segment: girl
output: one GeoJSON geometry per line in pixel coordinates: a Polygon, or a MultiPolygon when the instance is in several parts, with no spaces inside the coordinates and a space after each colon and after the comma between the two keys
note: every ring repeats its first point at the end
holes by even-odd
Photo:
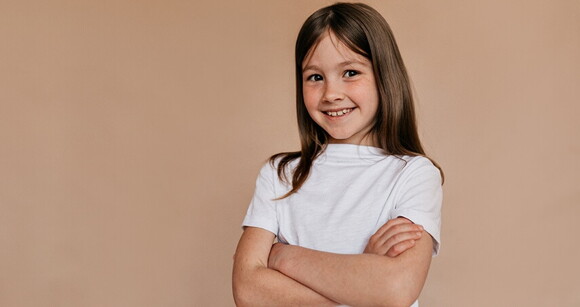
{"type": "Polygon", "coordinates": [[[417,299],[425,281],[432,257],[438,253],[439,245],[442,173],[437,165],[426,157],[417,134],[410,83],[393,36],[387,23],[377,11],[364,4],[339,3],[319,10],[309,17],[300,30],[296,44],[297,113],[301,145],[301,151],[276,154],[262,168],[256,183],[256,190],[243,223],[244,230],[234,257],[233,284],[234,298],[238,306],[333,306],[337,305],[418,306],[417,299]],[[272,244],[276,237],[279,243],[272,244]]]}

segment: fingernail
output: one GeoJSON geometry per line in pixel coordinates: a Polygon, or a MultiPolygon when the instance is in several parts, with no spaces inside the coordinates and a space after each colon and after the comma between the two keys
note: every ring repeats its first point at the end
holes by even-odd
{"type": "Polygon", "coordinates": [[[418,235],[416,236],[421,236],[423,234],[420,232],[415,233],[418,235]]]}

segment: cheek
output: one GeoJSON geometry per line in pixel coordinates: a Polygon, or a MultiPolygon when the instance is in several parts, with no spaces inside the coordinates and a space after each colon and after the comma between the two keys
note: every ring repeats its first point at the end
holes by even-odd
{"type": "Polygon", "coordinates": [[[317,108],[318,104],[317,90],[310,88],[304,88],[303,91],[303,98],[305,105],[308,110],[312,109],[317,108]]]}
{"type": "Polygon", "coordinates": [[[368,110],[373,112],[377,110],[378,106],[378,91],[375,86],[372,86],[372,83],[369,82],[369,84],[363,84],[352,88],[351,91],[353,100],[355,100],[360,107],[363,107],[368,110]]]}

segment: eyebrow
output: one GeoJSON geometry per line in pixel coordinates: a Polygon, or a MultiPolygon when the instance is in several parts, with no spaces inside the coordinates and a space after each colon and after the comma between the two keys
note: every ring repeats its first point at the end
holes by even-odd
{"type": "MultiPolygon", "coordinates": [[[[338,64],[342,67],[347,66],[354,64],[364,65],[364,63],[360,61],[354,60],[348,60],[340,63],[338,64]]],[[[311,69],[314,70],[320,70],[320,68],[318,66],[314,65],[306,65],[302,70],[302,71],[306,71],[311,69]]]]}

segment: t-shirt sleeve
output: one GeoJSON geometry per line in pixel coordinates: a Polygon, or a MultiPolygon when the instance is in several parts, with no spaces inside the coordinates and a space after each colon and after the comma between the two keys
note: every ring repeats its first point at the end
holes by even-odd
{"type": "Polygon", "coordinates": [[[267,162],[261,169],[256,182],[255,191],[242,224],[242,227],[250,226],[262,228],[278,235],[278,222],[275,205],[275,200],[276,196],[274,182],[274,176],[277,176],[275,169],[267,162]]]}
{"type": "Polygon", "coordinates": [[[440,171],[426,158],[422,157],[418,157],[408,162],[407,169],[401,177],[401,184],[397,190],[394,210],[391,213],[391,218],[395,218],[401,216],[410,220],[414,223],[420,225],[434,238],[433,257],[439,253],[440,243],[441,214],[442,200],[442,184],[440,171]]]}

